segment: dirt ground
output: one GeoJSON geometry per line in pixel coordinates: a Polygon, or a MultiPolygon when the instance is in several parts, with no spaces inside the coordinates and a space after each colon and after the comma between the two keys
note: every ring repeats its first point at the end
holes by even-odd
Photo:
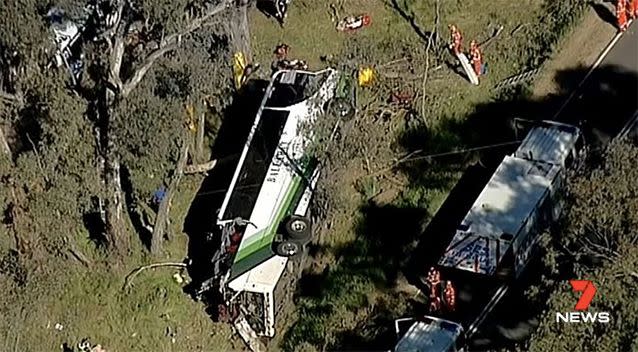
{"type": "MultiPolygon", "coordinates": [[[[608,44],[616,32],[616,28],[611,24],[602,19],[600,14],[592,6],[587,12],[583,19],[581,24],[575,27],[559,46],[559,50],[549,62],[547,62],[543,71],[534,84],[533,95],[536,99],[557,93],[559,88],[555,79],[557,72],[579,67],[590,67],[595,61],[600,53],[608,44]]],[[[575,86],[581,82],[572,82],[575,86]]],[[[599,12],[604,10],[599,8],[599,12]]]]}

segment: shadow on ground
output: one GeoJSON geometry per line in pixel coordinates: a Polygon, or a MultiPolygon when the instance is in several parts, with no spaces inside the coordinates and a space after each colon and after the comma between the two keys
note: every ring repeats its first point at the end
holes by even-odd
{"type": "Polygon", "coordinates": [[[588,3],[594,10],[596,12],[600,19],[606,22],[615,26],[617,25],[617,19],[615,13],[615,4],[611,1],[596,2],[592,1],[588,3]]]}

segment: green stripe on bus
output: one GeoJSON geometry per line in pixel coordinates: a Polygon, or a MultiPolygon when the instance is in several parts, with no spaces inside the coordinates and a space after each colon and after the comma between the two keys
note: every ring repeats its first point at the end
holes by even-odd
{"type": "Polygon", "coordinates": [[[286,194],[283,202],[271,224],[265,229],[258,232],[257,234],[253,235],[254,240],[248,244],[238,252],[233,263],[233,267],[240,261],[263,248],[271,245],[276,233],[277,228],[291,204],[294,197],[298,191],[301,179],[300,177],[295,177],[291,186],[286,194]],[[266,232],[263,236],[259,233],[266,232]]]}

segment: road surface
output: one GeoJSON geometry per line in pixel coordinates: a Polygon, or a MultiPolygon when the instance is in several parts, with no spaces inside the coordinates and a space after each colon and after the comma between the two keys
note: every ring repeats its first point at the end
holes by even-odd
{"type": "Polygon", "coordinates": [[[571,99],[557,117],[557,119],[572,122],[585,121],[585,129],[595,139],[591,142],[605,144],[609,139],[614,137],[631,118],[638,109],[638,23],[634,23],[605,55],[603,59],[580,88],[576,90],[571,99]]]}

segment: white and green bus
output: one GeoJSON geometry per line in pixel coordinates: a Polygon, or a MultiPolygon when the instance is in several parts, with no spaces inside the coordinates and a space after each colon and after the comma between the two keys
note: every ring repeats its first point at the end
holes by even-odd
{"type": "Polygon", "coordinates": [[[274,74],[267,88],[216,219],[217,226],[221,234],[221,244],[213,258],[214,276],[209,282],[210,287],[216,289],[224,302],[219,307],[220,319],[235,323],[242,337],[274,336],[278,303],[284,294],[281,287],[285,277],[292,276],[294,258],[304,251],[304,247],[311,239],[312,227],[309,206],[320,172],[319,161],[312,155],[313,125],[337,102],[344,107],[338,92],[343,91],[343,81],[348,79],[337,70],[327,69],[317,72],[290,70],[280,71],[274,74]]]}

